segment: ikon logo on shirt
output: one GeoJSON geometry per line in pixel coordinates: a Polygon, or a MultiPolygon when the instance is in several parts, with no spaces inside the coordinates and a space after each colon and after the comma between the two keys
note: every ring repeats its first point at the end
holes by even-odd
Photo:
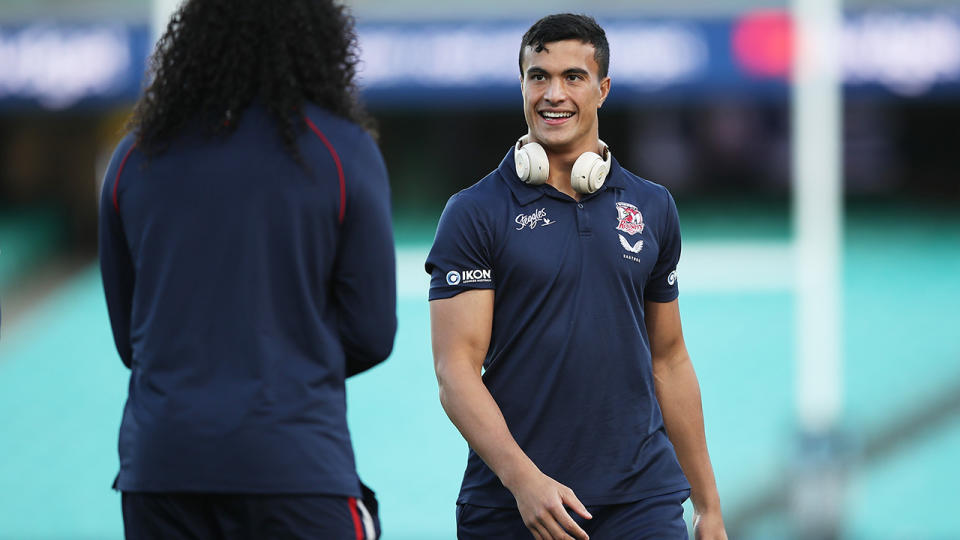
{"type": "Polygon", "coordinates": [[[453,286],[463,284],[490,282],[492,281],[492,271],[488,269],[474,269],[461,271],[451,270],[446,275],[447,284],[453,286]]]}

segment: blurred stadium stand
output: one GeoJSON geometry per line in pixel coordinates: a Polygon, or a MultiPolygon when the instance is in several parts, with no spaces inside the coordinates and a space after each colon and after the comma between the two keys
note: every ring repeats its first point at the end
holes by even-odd
{"type": "MultiPolygon", "coordinates": [[[[359,20],[456,20],[484,18],[502,19],[506,17],[523,19],[540,17],[544,12],[584,12],[585,3],[574,0],[534,0],[518,3],[507,0],[489,0],[482,2],[467,0],[452,0],[440,3],[427,0],[353,0],[346,2],[359,20]]],[[[0,6],[0,15],[3,19],[49,17],[83,19],[115,19],[122,18],[146,20],[150,11],[150,0],[5,0],[0,6]]],[[[615,16],[641,14],[646,15],[728,15],[761,8],[787,8],[790,2],[781,0],[687,0],[667,1],[595,0],[590,2],[589,9],[590,14],[615,16]]],[[[956,6],[949,0],[848,0],[844,5],[849,9],[870,8],[914,9],[941,8],[956,6]]]]}
{"type": "MultiPolygon", "coordinates": [[[[612,41],[612,97],[601,113],[601,134],[627,168],[669,187],[678,199],[685,237],[682,302],[687,339],[702,382],[708,436],[732,539],[797,538],[791,493],[798,482],[791,356],[795,337],[792,329],[789,110],[788,2],[736,0],[591,1],[589,11],[607,27],[612,41]],[[773,249],[750,251],[758,242],[773,249]]],[[[119,538],[119,501],[108,488],[116,467],[115,440],[126,380],[112,346],[94,261],[96,195],[103,169],[141,85],[150,41],[150,2],[143,0],[5,0],[0,3],[0,298],[4,314],[0,345],[0,486],[0,538],[119,538]]],[[[945,510],[960,505],[951,481],[960,480],[955,460],[960,454],[960,169],[956,156],[960,121],[960,8],[955,1],[852,0],[845,3],[843,161],[847,205],[843,275],[846,378],[844,412],[846,493],[837,508],[843,517],[837,539],[960,539],[960,527],[945,510]]],[[[466,448],[438,406],[430,363],[423,260],[445,198],[489,172],[523,130],[515,50],[527,25],[547,12],[584,10],[580,1],[357,0],[350,3],[358,20],[364,63],[361,75],[368,104],[379,120],[381,145],[391,174],[400,267],[400,332],[392,361],[351,383],[350,416],[361,472],[379,490],[387,538],[418,540],[452,538],[453,506],[466,448]]]]}

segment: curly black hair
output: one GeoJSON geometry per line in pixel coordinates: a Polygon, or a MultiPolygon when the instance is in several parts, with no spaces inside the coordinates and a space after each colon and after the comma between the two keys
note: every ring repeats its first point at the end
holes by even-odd
{"type": "Polygon", "coordinates": [[[136,133],[138,147],[148,155],[162,153],[174,138],[188,128],[198,128],[207,135],[227,135],[235,129],[245,109],[256,99],[263,104],[275,122],[279,136],[296,159],[301,160],[294,141],[305,126],[303,115],[304,102],[310,102],[374,131],[373,121],[359,102],[355,78],[358,59],[354,21],[345,8],[331,0],[186,0],[172,17],[151,58],[148,79],[152,80],[136,105],[127,128],[136,133]]]}

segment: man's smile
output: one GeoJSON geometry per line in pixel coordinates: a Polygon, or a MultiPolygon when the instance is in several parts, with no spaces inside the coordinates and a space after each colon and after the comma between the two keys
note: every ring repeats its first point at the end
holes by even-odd
{"type": "Polygon", "coordinates": [[[540,110],[538,113],[548,125],[558,125],[566,122],[569,118],[573,117],[575,113],[570,111],[560,111],[540,110]]]}

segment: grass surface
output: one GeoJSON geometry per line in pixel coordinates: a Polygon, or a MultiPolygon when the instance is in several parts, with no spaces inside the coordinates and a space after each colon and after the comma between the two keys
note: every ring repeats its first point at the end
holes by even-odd
{"type": "MultiPolygon", "coordinates": [[[[117,469],[116,438],[128,377],[113,348],[97,270],[93,265],[12,327],[5,326],[0,352],[0,478],[0,538],[120,538],[122,533],[118,495],[108,488],[117,469]]],[[[955,312],[960,298],[960,218],[939,211],[873,209],[853,210],[848,218],[844,271],[845,426],[855,438],[882,430],[894,419],[960,380],[960,320],[955,312]]],[[[466,458],[466,445],[440,409],[430,353],[426,278],[420,260],[433,232],[427,228],[401,224],[399,328],[394,354],[385,364],[349,382],[349,418],[361,475],[378,493],[387,540],[453,539],[454,503],[466,458]]],[[[794,451],[792,359],[793,335],[793,297],[789,291],[705,291],[680,295],[685,334],[701,383],[709,443],[726,511],[731,513],[784,473],[794,451]]],[[[960,506],[960,495],[944,486],[957,479],[954,458],[960,454],[960,417],[922,431],[891,454],[854,468],[845,510],[845,539],[935,539],[960,537],[958,523],[932,510],[960,506]]],[[[737,232],[732,217],[700,219],[681,205],[686,240],[754,239],[757,221],[737,232]],[[717,237],[715,227],[729,227],[717,237]]],[[[785,527],[783,515],[772,515],[749,528],[747,538],[781,538],[785,527]]],[[[758,220],[784,224],[787,219],[774,213],[758,220]]],[[[759,238],[765,240],[781,236],[770,225],[759,238]]]]}

